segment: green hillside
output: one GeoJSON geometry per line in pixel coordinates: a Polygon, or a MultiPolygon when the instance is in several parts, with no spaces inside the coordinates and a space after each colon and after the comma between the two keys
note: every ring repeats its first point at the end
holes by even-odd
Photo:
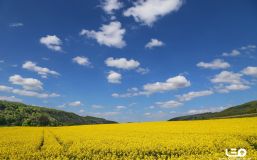
{"type": "Polygon", "coordinates": [[[59,110],[47,108],[28,105],[21,103],[4,101],[0,101],[0,125],[3,126],[51,126],[72,125],[93,124],[101,124],[116,123],[116,122],[103,119],[104,118],[99,118],[88,116],[84,117],[74,114],[76,113],[67,112],[59,110]]]}
{"type": "Polygon", "coordinates": [[[184,120],[203,120],[207,119],[224,118],[242,117],[246,117],[257,116],[257,101],[253,101],[251,102],[245,103],[237,106],[231,107],[222,111],[218,112],[213,112],[192,115],[178,117],[170,119],[169,121],[184,120]]]}

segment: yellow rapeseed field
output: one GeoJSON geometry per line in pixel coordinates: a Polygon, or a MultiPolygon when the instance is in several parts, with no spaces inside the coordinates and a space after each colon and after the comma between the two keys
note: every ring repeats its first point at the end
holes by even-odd
{"type": "Polygon", "coordinates": [[[55,159],[62,160],[69,159],[73,160],[78,159],[131,159],[147,159],[151,160],[162,159],[177,159],[181,160],[200,159],[204,160],[213,159],[228,159],[225,154],[225,148],[243,148],[247,150],[247,155],[243,159],[257,159],[257,118],[240,118],[236,119],[223,119],[217,120],[165,122],[130,123],[124,124],[91,125],[62,127],[0,127],[0,159],[30,160],[37,159],[55,159]]]}

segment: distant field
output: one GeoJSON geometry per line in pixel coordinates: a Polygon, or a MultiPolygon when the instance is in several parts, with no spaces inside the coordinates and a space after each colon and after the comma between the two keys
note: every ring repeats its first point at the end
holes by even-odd
{"type": "Polygon", "coordinates": [[[0,127],[0,159],[20,159],[24,160],[41,159],[122,159],[150,159],[154,160],[159,159],[200,159],[204,160],[209,159],[219,159],[226,158],[225,153],[225,148],[245,148],[248,152],[246,158],[257,159],[257,118],[246,118],[224,119],[197,121],[156,122],[146,123],[111,124],[103,125],[93,125],[62,127],[0,127]]]}

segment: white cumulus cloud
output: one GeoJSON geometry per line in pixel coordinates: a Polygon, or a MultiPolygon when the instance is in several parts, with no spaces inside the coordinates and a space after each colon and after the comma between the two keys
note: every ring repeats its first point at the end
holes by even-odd
{"type": "Polygon", "coordinates": [[[55,35],[48,35],[44,37],[41,37],[40,39],[40,43],[44,45],[48,48],[54,51],[62,51],[61,44],[62,46],[62,42],[60,38],[59,38],[55,35]]]}
{"type": "Polygon", "coordinates": [[[256,47],[256,45],[251,44],[249,45],[243,46],[239,49],[246,51],[255,51],[256,47]]]}
{"type": "Polygon", "coordinates": [[[227,108],[228,107],[213,107],[209,108],[204,108],[196,109],[192,109],[187,112],[189,114],[198,114],[210,112],[216,112],[221,111],[227,108]]]}
{"type": "Polygon", "coordinates": [[[83,66],[89,66],[91,64],[88,58],[83,56],[77,56],[72,59],[73,62],[83,66]]]}
{"type": "Polygon", "coordinates": [[[73,107],[77,107],[82,105],[81,101],[76,101],[68,103],[68,105],[73,107]]]}
{"type": "Polygon", "coordinates": [[[17,89],[10,87],[2,85],[0,85],[0,91],[8,93],[12,93],[17,95],[30,97],[43,98],[51,98],[58,97],[61,95],[54,93],[45,93],[33,91],[28,90],[24,89],[17,89]]]}
{"type": "Polygon", "coordinates": [[[124,106],[119,105],[119,106],[114,107],[119,110],[126,109],[128,107],[124,106]]]}
{"type": "Polygon", "coordinates": [[[8,101],[15,102],[22,102],[22,99],[17,98],[14,96],[0,96],[0,100],[8,101]]]}
{"type": "Polygon", "coordinates": [[[151,116],[151,113],[147,112],[143,114],[146,116],[151,116]]]}
{"type": "Polygon", "coordinates": [[[225,86],[219,90],[222,92],[226,92],[236,90],[245,90],[250,88],[248,85],[244,84],[232,84],[225,86]]]}
{"type": "Polygon", "coordinates": [[[123,3],[118,0],[104,0],[103,2],[102,0],[101,7],[107,14],[113,14],[114,11],[117,10],[121,9],[123,7],[123,3]]]}
{"type": "Polygon", "coordinates": [[[97,117],[109,118],[120,114],[120,112],[112,111],[108,112],[104,112],[94,113],[92,114],[97,117]]]}
{"type": "Polygon", "coordinates": [[[117,93],[113,93],[112,96],[112,97],[117,98],[125,98],[139,96],[145,95],[149,95],[150,93],[143,91],[129,91],[126,93],[121,94],[117,93]]]}
{"type": "Polygon", "coordinates": [[[129,8],[124,12],[124,16],[128,17],[131,16],[136,20],[134,21],[150,26],[152,26],[154,22],[158,20],[160,18],[172,12],[174,12],[180,9],[181,5],[182,7],[183,0],[139,0],[135,2],[134,1],[134,6],[130,8],[129,8]]]}
{"type": "Polygon", "coordinates": [[[148,96],[155,93],[160,92],[165,92],[178,89],[187,87],[191,85],[190,81],[188,80],[183,76],[179,75],[179,76],[172,77],[168,79],[164,82],[159,82],[144,84],[141,90],[137,88],[133,87],[135,88],[128,89],[126,93],[121,93],[123,94],[118,93],[114,93],[113,92],[112,97],[117,98],[123,98],[139,96],[148,96]]]}
{"type": "Polygon", "coordinates": [[[230,64],[229,63],[224,61],[225,60],[220,59],[216,59],[211,62],[199,62],[197,65],[198,67],[208,69],[225,69],[230,67],[230,64]]]}
{"type": "Polygon", "coordinates": [[[9,27],[20,27],[24,26],[24,24],[20,22],[17,22],[9,24],[9,27]]]}
{"type": "Polygon", "coordinates": [[[104,106],[95,104],[91,105],[91,108],[96,109],[100,109],[104,108],[104,106]]]}
{"type": "Polygon", "coordinates": [[[156,102],[156,106],[157,105],[162,108],[173,108],[183,105],[182,103],[177,101],[171,100],[170,101],[160,102],[156,102]]]}
{"type": "Polygon", "coordinates": [[[242,73],[245,75],[257,77],[257,67],[249,66],[245,68],[242,70],[242,73]]]}
{"type": "Polygon", "coordinates": [[[83,109],[81,109],[80,108],[79,113],[84,113],[86,111],[83,109]]]}
{"type": "Polygon", "coordinates": [[[250,88],[247,81],[242,78],[242,74],[238,73],[236,73],[228,71],[223,71],[213,77],[211,80],[212,83],[218,84],[218,85],[214,87],[216,88],[217,92],[222,92],[226,93],[231,91],[240,90],[245,90],[249,88],[250,88]]]}
{"type": "Polygon", "coordinates": [[[121,83],[122,75],[119,73],[114,71],[110,71],[108,74],[107,79],[109,83],[117,83],[115,84],[121,83]]]}
{"type": "Polygon", "coordinates": [[[19,85],[23,87],[26,90],[43,90],[43,83],[40,81],[36,79],[32,78],[24,78],[21,76],[16,74],[14,75],[9,77],[9,82],[11,82],[13,84],[19,85]]]}
{"type": "Polygon", "coordinates": [[[126,46],[126,42],[123,39],[124,36],[126,31],[127,30],[123,29],[121,23],[117,21],[114,21],[109,24],[103,25],[101,26],[99,31],[90,30],[82,29],[82,31],[80,33],[81,36],[85,36],[89,38],[95,39],[100,45],[105,45],[109,47],[124,48],[122,47],[126,46]]]}
{"type": "Polygon", "coordinates": [[[242,82],[242,77],[241,79],[242,74],[232,72],[228,71],[223,71],[218,74],[214,76],[215,77],[211,79],[211,82],[216,83],[226,83],[241,84],[242,82]]]}
{"type": "Polygon", "coordinates": [[[144,90],[149,93],[162,92],[173,90],[175,90],[181,88],[187,87],[191,85],[189,80],[188,80],[183,76],[179,75],[179,76],[172,77],[168,79],[164,82],[160,82],[150,83],[143,86],[144,90]]]}
{"type": "Polygon", "coordinates": [[[213,91],[209,90],[206,90],[202,91],[195,91],[189,92],[185,94],[181,95],[179,95],[176,97],[180,100],[179,101],[183,102],[185,101],[189,101],[193,99],[198,97],[207,96],[213,94],[213,91]]]}
{"type": "Polygon", "coordinates": [[[109,67],[114,67],[120,69],[124,69],[128,70],[137,68],[138,66],[139,68],[140,63],[137,61],[132,59],[128,60],[125,58],[116,58],[116,59],[112,57],[110,57],[105,60],[105,64],[109,67]]]}
{"type": "Polygon", "coordinates": [[[144,75],[150,72],[150,69],[146,68],[144,68],[140,67],[136,69],[136,72],[141,74],[144,75]]]}
{"type": "Polygon", "coordinates": [[[239,56],[241,54],[240,51],[239,51],[235,49],[230,52],[229,53],[225,52],[221,55],[227,57],[232,57],[239,56]]]}
{"type": "Polygon", "coordinates": [[[4,86],[5,85],[0,85],[0,91],[5,92],[11,92],[12,91],[12,87],[4,86]]]}
{"type": "Polygon", "coordinates": [[[156,47],[160,47],[164,45],[165,44],[161,41],[157,39],[151,39],[145,46],[145,48],[149,48],[150,49],[156,47]]]}
{"type": "Polygon", "coordinates": [[[205,90],[201,91],[192,91],[185,94],[175,96],[178,98],[176,100],[172,100],[160,102],[157,102],[154,104],[161,108],[173,108],[178,107],[184,105],[184,102],[189,101],[193,99],[198,97],[207,96],[213,94],[214,92],[210,90],[205,90]]]}
{"type": "Polygon", "coordinates": [[[44,67],[37,66],[37,64],[31,61],[26,61],[22,66],[22,68],[32,71],[36,72],[38,74],[42,76],[40,77],[46,78],[47,78],[47,77],[49,74],[54,75],[60,75],[58,72],[51,70],[45,67],[44,67]]]}
{"type": "Polygon", "coordinates": [[[34,91],[25,90],[17,89],[13,89],[12,92],[13,93],[18,95],[30,97],[43,98],[51,98],[58,97],[61,95],[54,93],[49,93],[51,94],[47,93],[42,93],[34,91]]]}

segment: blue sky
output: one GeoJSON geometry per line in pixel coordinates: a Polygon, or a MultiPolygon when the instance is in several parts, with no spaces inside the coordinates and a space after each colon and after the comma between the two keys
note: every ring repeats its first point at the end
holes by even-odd
{"type": "Polygon", "coordinates": [[[23,102],[29,104],[49,107],[74,112],[78,114],[96,116],[123,122],[130,121],[146,121],[165,120],[175,116],[221,110],[227,107],[256,99],[257,95],[257,54],[256,50],[257,38],[257,2],[253,0],[218,0],[214,1],[196,0],[154,0],[122,1],[116,0],[86,1],[82,0],[72,1],[54,0],[36,1],[30,0],[23,1],[5,0],[0,0],[0,99],[23,102]]]}

